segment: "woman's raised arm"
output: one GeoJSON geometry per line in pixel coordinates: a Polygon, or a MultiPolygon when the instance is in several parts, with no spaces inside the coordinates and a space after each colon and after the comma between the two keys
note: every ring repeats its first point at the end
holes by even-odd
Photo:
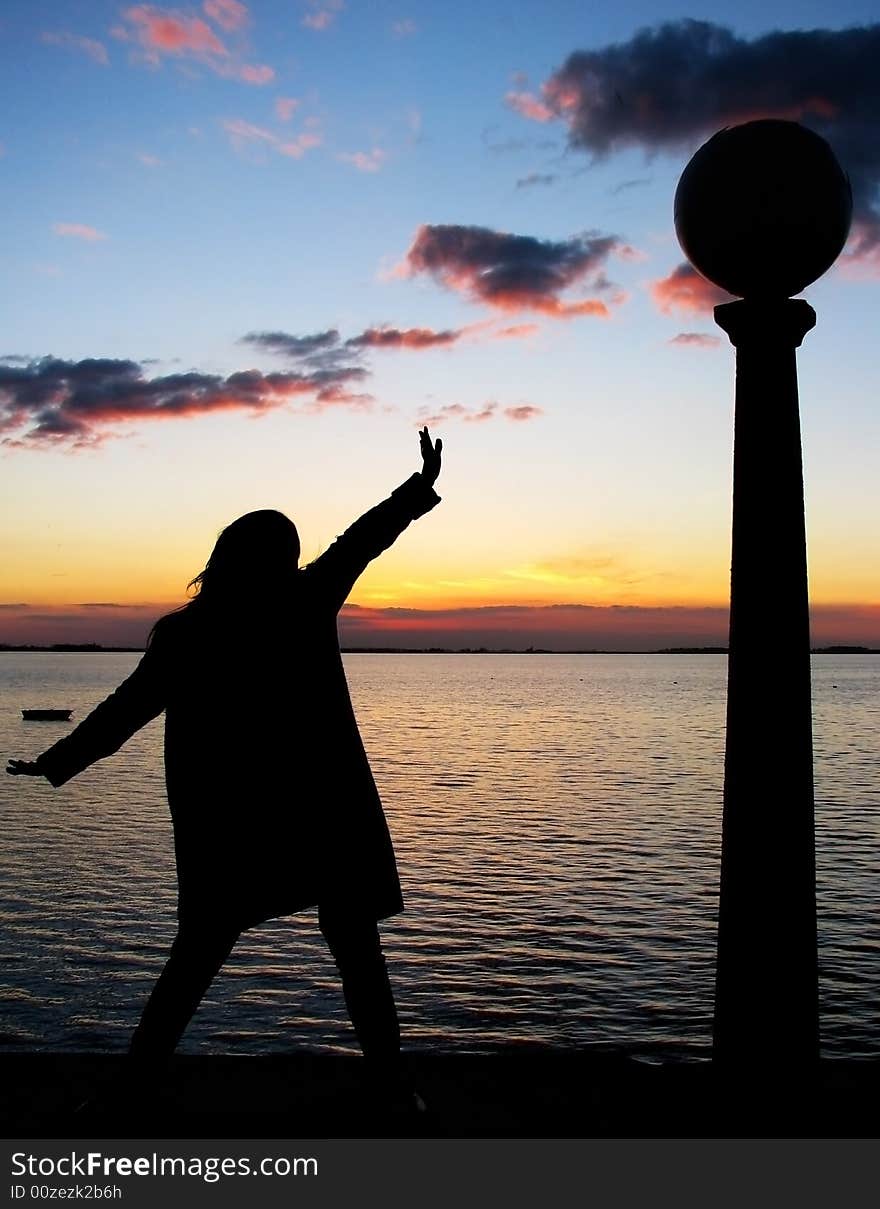
{"type": "Polygon", "coordinates": [[[320,593],[338,610],[344,603],[354,584],[370,561],[390,546],[411,522],[431,510],[441,500],[433,488],[441,467],[442,440],[432,442],[427,427],[420,431],[420,446],[423,462],[422,468],[392,492],[390,497],[361,516],[318,558],[304,570],[320,593]]]}

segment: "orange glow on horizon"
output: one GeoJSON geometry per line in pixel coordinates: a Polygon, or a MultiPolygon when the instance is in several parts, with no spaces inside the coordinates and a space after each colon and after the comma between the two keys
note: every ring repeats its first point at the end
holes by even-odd
{"type": "MultiPolygon", "coordinates": [[[[637,563],[609,557],[605,559],[572,559],[505,567],[443,564],[394,566],[392,575],[379,563],[369,567],[352,592],[351,603],[364,608],[387,607],[436,610],[501,606],[532,607],[557,606],[629,606],[642,608],[725,607],[730,596],[726,568],[715,559],[710,567],[695,562],[678,575],[649,573],[637,563]]],[[[37,559],[32,551],[12,551],[0,574],[0,607],[15,601],[52,609],[73,609],[83,602],[108,602],[139,607],[151,602],[165,602],[162,607],[173,608],[187,600],[187,584],[202,568],[212,546],[208,543],[195,556],[184,550],[162,567],[150,561],[151,550],[92,552],[91,557],[64,558],[48,549],[37,559]]],[[[831,567],[831,574],[811,577],[811,602],[817,605],[874,608],[877,604],[860,578],[841,574],[831,567]]]]}
{"type": "MultiPolygon", "coordinates": [[[[726,603],[704,605],[570,604],[489,604],[445,608],[411,607],[385,602],[373,606],[345,605],[339,617],[339,630],[343,647],[478,647],[519,649],[530,645],[549,649],[647,650],[670,646],[726,646],[728,617],[726,603]]],[[[0,611],[0,642],[14,645],[68,643],[142,647],[153,622],[184,602],[178,600],[148,604],[84,603],[71,606],[7,605],[0,611]]],[[[812,609],[811,633],[813,645],[856,645],[880,648],[880,605],[814,605],[812,609]]]]}

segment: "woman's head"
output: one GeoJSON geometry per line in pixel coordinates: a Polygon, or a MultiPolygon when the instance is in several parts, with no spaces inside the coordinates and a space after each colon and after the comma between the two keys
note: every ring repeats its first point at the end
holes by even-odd
{"type": "Polygon", "coordinates": [[[205,568],[189,584],[199,592],[196,599],[216,603],[248,597],[263,597],[287,589],[292,585],[298,565],[300,546],[297,530],[292,521],[279,511],[266,509],[244,514],[221,531],[205,568]]]}

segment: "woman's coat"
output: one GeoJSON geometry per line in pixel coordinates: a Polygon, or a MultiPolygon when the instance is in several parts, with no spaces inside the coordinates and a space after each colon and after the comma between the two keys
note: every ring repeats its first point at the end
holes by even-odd
{"type": "Polygon", "coordinates": [[[141,727],[165,711],[165,770],[178,873],[178,914],[182,924],[244,928],[315,904],[381,919],[404,909],[392,843],[350,700],[337,638],[336,616],[366,564],[391,545],[409,523],[437,505],[440,496],[416,473],[387,499],[360,518],[313,563],[298,572],[293,604],[260,599],[261,584],[251,584],[248,612],[222,615],[189,608],[162,618],[142,659],[132,674],[76,728],[37,759],[38,769],[58,787],[96,761],[114,753],[141,727]]]}

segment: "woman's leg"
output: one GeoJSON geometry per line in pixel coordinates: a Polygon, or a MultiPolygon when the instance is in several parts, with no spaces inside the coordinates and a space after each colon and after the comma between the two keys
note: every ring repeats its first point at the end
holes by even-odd
{"type": "Polygon", "coordinates": [[[185,926],[179,930],[164,968],[154,987],[132,1038],[125,1063],[110,1085],[87,1099],[75,1109],[78,1114],[103,1116],[111,1112],[139,1112],[152,1105],[166,1065],[209,985],[233,948],[239,932],[227,928],[185,926]]]}
{"type": "Polygon", "coordinates": [[[336,909],[321,907],[319,913],[319,924],[340,972],[346,1005],[358,1040],[369,1065],[380,1076],[396,1076],[400,1068],[400,1032],[396,1008],[375,920],[336,909]]]}
{"type": "Polygon", "coordinates": [[[425,1102],[415,1090],[402,1061],[398,1017],[375,920],[323,907],[319,911],[319,924],[341,974],[346,1005],[381,1103],[397,1115],[426,1112],[425,1102]]]}
{"type": "Polygon", "coordinates": [[[168,960],[150,996],[130,1043],[129,1056],[133,1063],[146,1069],[151,1063],[170,1057],[213,979],[228,957],[239,935],[236,929],[196,925],[181,926],[173,943],[168,960]]]}

